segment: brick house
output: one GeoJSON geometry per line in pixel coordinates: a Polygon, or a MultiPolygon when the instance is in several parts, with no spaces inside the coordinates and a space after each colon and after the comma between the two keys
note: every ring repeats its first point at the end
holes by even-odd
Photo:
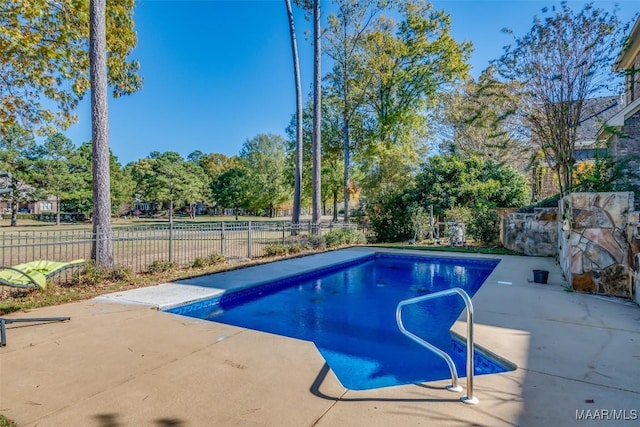
{"type": "MultiPolygon", "coordinates": [[[[599,139],[608,140],[612,156],[623,159],[627,159],[628,163],[626,168],[628,172],[640,170],[640,16],[634,24],[625,46],[619,55],[613,68],[615,72],[625,73],[625,85],[624,104],[623,108],[607,121],[600,133],[599,139]]],[[[624,178],[632,185],[640,186],[640,179],[633,176],[628,176],[624,178]]]]}

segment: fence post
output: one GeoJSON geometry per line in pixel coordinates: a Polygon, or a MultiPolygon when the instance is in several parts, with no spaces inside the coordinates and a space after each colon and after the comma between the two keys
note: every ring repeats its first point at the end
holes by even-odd
{"type": "Polygon", "coordinates": [[[247,250],[247,255],[250,260],[252,257],[252,232],[251,221],[248,222],[248,227],[247,250]]]}
{"type": "Polygon", "coordinates": [[[221,255],[224,256],[225,256],[225,222],[222,222],[221,225],[221,255]]]}
{"type": "Polygon", "coordinates": [[[169,228],[168,242],[169,248],[168,246],[169,254],[169,263],[173,263],[173,221],[170,221],[169,228]]]}

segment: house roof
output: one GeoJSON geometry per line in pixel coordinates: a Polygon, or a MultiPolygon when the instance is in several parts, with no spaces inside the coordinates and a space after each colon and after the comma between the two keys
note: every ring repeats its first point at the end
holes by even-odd
{"type": "Polygon", "coordinates": [[[576,148],[592,145],[596,140],[596,138],[603,124],[618,113],[623,107],[619,96],[608,96],[585,99],[583,103],[581,118],[577,131],[576,140],[576,148]]]}
{"type": "Polygon", "coordinates": [[[626,44],[618,56],[613,67],[614,71],[620,72],[621,71],[633,68],[634,59],[640,54],[640,15],[636,20],[636,21],[628,37],[626,44]]]}

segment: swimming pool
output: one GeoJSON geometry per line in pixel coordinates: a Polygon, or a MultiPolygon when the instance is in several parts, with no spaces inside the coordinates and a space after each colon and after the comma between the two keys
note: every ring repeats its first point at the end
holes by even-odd
{"type": "MultiPolygon", "coordinates": [[[[207,300],[184,305],[166,310],[171,313],[210,320],[313,342],[345,388],[356,390],[448,379],[449,370],[444,360],[406,337],[399,330],[395,321],[395,312],[398,301],[453,287],[461,287],[472,297],[500,261],[493,260],[414,256],[378,253],[371,256],[245,289],[207,300]]],[[[407,328],[451,355],[460,376],[466,376],[465,356],[466,345],[450,333],[450,329],[464,308],[463,301],[454,297],[444,297],[405,307],[403,317],[407,328]]],[[[502,372],[513,368],[476,349],[474,355],[475,375],[502,372]]]]}

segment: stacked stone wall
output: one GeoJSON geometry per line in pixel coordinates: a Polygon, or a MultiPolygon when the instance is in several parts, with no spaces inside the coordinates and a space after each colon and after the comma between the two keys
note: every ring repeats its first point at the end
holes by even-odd
{"type": "Polygon", "coordinates": [[[627,238],[628,218],[633,206],[633,193],[573,193],[562,200],[561,214],[563,235],[560,243],[561,265],[569,282],[574,290],[578,291],[596,293],[632,298],[634,294],[632,283],[633,266],[627,238]]]}
{"type": "Polygon", "coordinates": [[[517,252],[523,253],[530,256],[553,256],[557,254],[558,244],[557,215],[557,209],[551,208],[537,208],[534,212],[529,214],[519,213],[511,213],[503,216],[501,230],[501,241],[504,247],[517,252]]]}

